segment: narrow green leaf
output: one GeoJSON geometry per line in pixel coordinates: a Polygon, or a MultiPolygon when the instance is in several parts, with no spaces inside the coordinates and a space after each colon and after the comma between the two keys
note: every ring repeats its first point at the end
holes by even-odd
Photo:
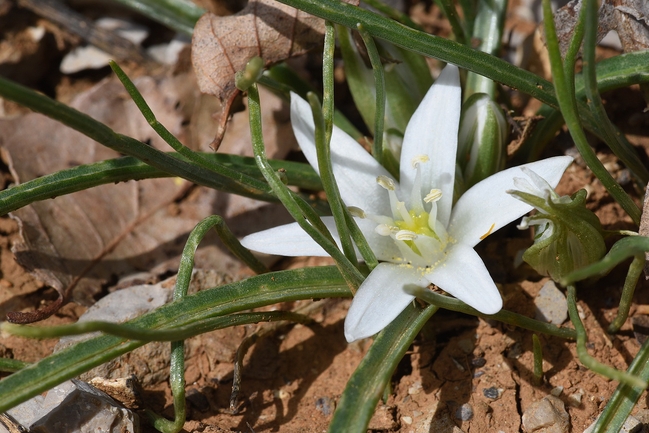
{"type": "Polygon", "coordinates": [[[194,27],[196,22],[206,11],[189,0],[114,0],[123,4],[149,18],[188,36],[192,36],[194,27]]]}
{"type": "Polygon", "coordinates": [[[639,236],[628,236],[616,242],[605,256],[599,261],[588,266],[572,272],[562,279],[559,283],[564,286],[592,277],[600,277],[605,275],[616,266],[628,258],[640,255],[644,257],[644,253],[649,251],[649,237],[639,236]]]}
{"type": "MultiPolygon", "coordinates": [[[[199,292],[167,305],[127,323],[132,326],[144,329],[170,329],[186,326],[209,318],[216,317],[282,302],[287,302],[304,299],[335,297],[347,297],[352,295],[336,267],[317,267],[263,274],[246,280],[199,292]]],[[[4,412],[20,403],[88,370],[143,345],[142,341],[132,341],[112,336],[101,336],[77,344],[54,354],[24,368],[0,381],[0,412],[4,412]]]]}
{"type": "Polygon", "coordinates": [[[378,335],[358,367],[347,383],[331,422],[328,431],[332,433],[344,432],[349,433],[365,433],[370,419],[381,396],[399,362],[404,355],[419,331],[438,309],[434,306],[429,306],[424,309],[411,305],[378,335]]]}
{"type": "MultiPolygon", "coordinates": [[[[34,202],[53,198],[101,185],[152,178],[169,177],[174,175],[150,166],[133,157],[124,157],[95,163],[83,165],[46,175],[6,189],[0,192],[0,216],[34,202]]],[[[288,161],[268,160],[274,170],[284,169],[289,184],[316,191],[322,190],[321,180],[309,164],[288,161]]],[[[204,157],[261,181],[265,180],[256,165],[253,158],[217,153],[204,153],[204,157]]],[[[274,202],[278,201],[276,197],[268,195],[259,198],[274,202]]],[[[217,183],[209,182],[201,185],[214,188],[221,185],[217,183]]],[[[176,153],[173,158],[181,158],[176,153]]]]}

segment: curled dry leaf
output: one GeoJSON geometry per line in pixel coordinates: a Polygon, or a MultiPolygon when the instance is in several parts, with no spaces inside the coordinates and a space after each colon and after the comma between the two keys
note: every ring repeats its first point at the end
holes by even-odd
{"type": "MultiPolygon", "coordinates": [[[[622,48],[625,53],[649,49],[649,4],[644,0],[605,0],[600,4],[597,37],[597,42],[601,41],[609,31],[614,30],[618,33],[622,48]]],[[[554,18],[562,54],[564,56],[572,38],[581,7],[581,1],[573,0],[555,12],[554,18]]]]}
{"type": "MultiPolygon", "coordinates": [[[[223,17],[208,13],[201,17],[195,26],[192,43],[192,62],[201,92],[219,97],[221,108],[214,116],[219,126],[212,146],[217,149],[225,131],[225,125],[232,102],[239,92],[235,87],[234,78],[235,73],[243,69],[246,63],[253,57],[258,56],[264,59],[266,66],[303,54],[321,44],[324,31],[324,20],[272,0],[250,0],[245,8],[235,15],[223,17]]],[[[349,3],[358,4],[358,0],[353,0],[349,3]]]]}
{"type": "MultiPolygon", "coordinates": [[[[160,257],[166,257],[165,243],[175,244],[177,235],[185,233],[193,227],[196,219],[186,220],[166,213],[167,207],[185,193],[190,184],[170,178],[165,178],[103,186],[36,203],[13,212],[12,216],[19,221],[23,241],[13,247],[16,261],[59,292],[58,301],[32,313],[6,313],[10,320],[23,323],[42,319],[52,314],[73,295],[75,300],[89,305],[105,283],[117,276],[148,268],[154,263],[160,263],[160,257]]],[[[12,173],[17,182],[23,182],[58,170],[120,156],[115,152],[106,148],[79,133],[40,114],[31,113],[22,117],[0,121],[0,144],[7,155],[12,173]]],[[[137,110],[118,81],[111,78],[77,97],[71,105],[114,128],[160,148],[166,148],[137,110]]],[[[146,77],[135,81],[162,121],[172,132],[179,133],[182,119],[175,110],[175,100],[161,82],[146,77]]]]}

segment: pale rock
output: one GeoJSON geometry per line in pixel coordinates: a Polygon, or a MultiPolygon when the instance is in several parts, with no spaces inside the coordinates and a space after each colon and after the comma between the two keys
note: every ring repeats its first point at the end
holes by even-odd
{"type": "Polygon", "coordinates": [[[87,433],[103,432],[110,433],[138,433],[140,429],[138,415],[120,405],[109,396],[84,382],[75,379],[63,383],[50,390],[45,397],[38,396],[19,405],[8,411],[9,415],[23,427],[32,433],[57,433],[64,432],[87,433]]]}
{"type": "Polygon", "coordinates": [[[559,398],[549,395],[530,405],[523,415],[522,420],[523,428],[526,433],[569,433],[569,415],[566,411],[563,403],[559,398]]]}
{"type": "Polygon", "coordinates": [[[536,308],[535,317],[538,320],[554,324],[555,325],[560,325],[568,318],[568,311],[566,298],[564,294],[558,289],[553,281],[549,281],[544,284],[534,301],[534,303],[536,308]]]}

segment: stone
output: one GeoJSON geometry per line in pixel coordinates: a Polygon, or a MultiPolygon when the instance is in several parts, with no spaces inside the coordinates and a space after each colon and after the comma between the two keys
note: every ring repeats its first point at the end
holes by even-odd
{"type": "Polygon", "coordinates": [[[6,412],[23,427],[32,433],[57,433],[64,432],[87,433],[101,432],[112,433],[139,433],[140,428],[138,415],[120,405],[109,396],[84,382],[75,379],[63,383],[50,390],[45,397],[38,396],[6,412]]]}
{"type": "Polygon", "coordinates": [[[483,391],[483,395],[488,398],[494,400],[500,398],[504,390],[491,386],[493,387],[485,388],[483,391]]]}
{"type": "Polygon", "coordinates": [[[329,397],[321,397],[316,400],[315,404],[316,410],[320,411],[324,416],[328,416],[334,413],[336,405],[334,400],[329,397]]]}
{"type": "Polygon", "coordinates": [[[473,418],[473,413],[474,415],[473,409],[470,404],[467,403],[463,404],[455,411],[455,415],[456,419],[458,419],[462,421],[468,421],[473,418]]]}
{"type": "Polygon", "coordinates": [[[522,417],[523,430],[527,433],[569,433],[569,414],[566,412],[564,404],[560,399],[551,395],[549,395],[530,405],[524,413],[522,417]]]}
{"type": "Polygon", "coordinates": [[[549,281],[544,284],[534,301],[536,309],[535,316],[537,320],[548,322],[558,326],[567,320],[568,316],[567,302],[564,294],[558,289],[553,281],[549,281]]]}

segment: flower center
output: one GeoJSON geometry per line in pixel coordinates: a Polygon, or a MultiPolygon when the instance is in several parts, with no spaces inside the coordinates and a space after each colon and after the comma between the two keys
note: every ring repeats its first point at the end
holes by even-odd
{"type": "Polygon", "coordinates": [[[437,201],[442,197],[442,192],[438,189],[431,189],[429,193],[422,198],[421,172],[420,165],[430,160],[424,154],[413,159],[412,164],[416,172],[413,189],[410,193],[410,202],[408,208],[405,203],[397,198],[395,181],[385,176],[379,176],[376,182],[387,191],[392,215],[367,215],[359,209],[352,209],[353,213],[358,216],[370,219],[377,223],[375,230],[379,235],[391,237],[401,253],[401,257],[394,257],[391,261],[401,263],[405,262],[424,267],[430,266],[439,260],[448,241],[448,237],[445,227],[437,219],[437,201]]]}

